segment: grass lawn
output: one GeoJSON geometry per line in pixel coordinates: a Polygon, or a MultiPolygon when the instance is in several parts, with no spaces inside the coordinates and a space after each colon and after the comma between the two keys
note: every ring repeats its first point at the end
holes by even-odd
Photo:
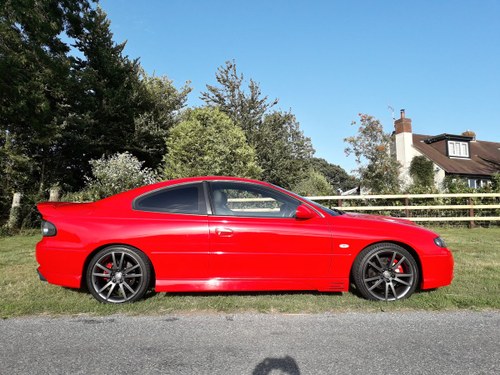
{"type": "Polygon", "coordinates": [[[30,315],[74,315],[79,314],[106,315],[110,314],[151,315],[170,313],[223,312],[229,313],[246,311],[272,313],[304,313],[362,311],[446,310],[467,309],[479,310],[490,309],[500,309],[500,228],[440,228],[436,230],[442,235],[453,252],[455,259],[455,278],[451,286],[442,288],[429,292],[416,293],[409,299],[393,303],[366,301],[351,293],[337,294],[315,293],[255,293],[221,294],[169,294],[165,293],[153,294],[146,299],[132,304],[118,305],[100,304],[87,293],[48,284],[39,281],[36,271],[37,264],[34,253],[35,244],[40,239],[39,235],[29,235],[0,238],[0,318],[30,315]]]}

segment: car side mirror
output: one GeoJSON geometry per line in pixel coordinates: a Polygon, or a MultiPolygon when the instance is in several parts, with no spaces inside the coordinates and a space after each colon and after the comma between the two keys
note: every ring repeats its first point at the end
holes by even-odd
{"type": "Polygon", "coordinates": [[[295,217],[296,219],[301,220],[307,220],[313,218],[315,215],[313,211],[310,208],[303,204],[301,204],[296,208],[295,217]]]}

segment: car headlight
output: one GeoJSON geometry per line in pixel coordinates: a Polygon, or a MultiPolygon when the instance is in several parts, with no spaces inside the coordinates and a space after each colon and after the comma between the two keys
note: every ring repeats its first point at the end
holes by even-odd
{"type": "Polygon", "coordinates": [[[51,223],[47,221],[42,221],[41,232],[42,230],[42,236],[46,237],[50,236],[54,236],[57,234],[57,230],[54,224],[51,223]]]}
{"type": "Polygon", "coordinates": [[[440,237],[438,237],[434,239],[434,242],[438,247],[445,248],[447,247],[444,240],[440,237]]]}

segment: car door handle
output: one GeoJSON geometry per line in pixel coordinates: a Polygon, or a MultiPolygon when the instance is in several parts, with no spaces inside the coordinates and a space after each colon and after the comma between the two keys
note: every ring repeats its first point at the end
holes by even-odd
{"type": "Polygon", "coordinates": [[[216,227],[215,232],[219,237],[230,237],[233,235],[234,231],[228,228],[217,228],[216,227]]]}

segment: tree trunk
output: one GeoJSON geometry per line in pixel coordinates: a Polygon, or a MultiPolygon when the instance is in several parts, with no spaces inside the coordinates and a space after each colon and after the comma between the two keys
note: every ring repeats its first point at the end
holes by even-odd
{"type": "Polygon", "coordinates": [[[60,189],[58,188],[51,188],[49,192],[49,201],[52,202],[58,202],[60,198],[60,189]]]}
{"type": "Polygon", "coordinates": [[[18,192],[14,193],[11,207],[10,212],[9,219],[7,223],[7,227],[10,229],[17,229],[19,228],[20,216],[21,202],[22,194],[18,192]]]}

